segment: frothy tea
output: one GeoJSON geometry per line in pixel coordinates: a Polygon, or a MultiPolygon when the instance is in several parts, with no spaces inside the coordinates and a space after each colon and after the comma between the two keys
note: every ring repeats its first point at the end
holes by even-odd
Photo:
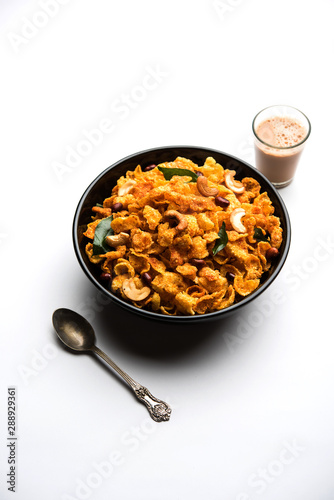
{"type": "Polygon", "coordinates": [[[274,116],[261,121],[255,128],[255,144],[256,166],[266,177],[278,187],[283,187],[290,183],[295,173],[299,159],[303,149],[304,145],[303,141],[306,137],[308,132],[305,126],[296,119],[288,116],[274,116]]]}
{"type": "Polygon", "coordinates": [[[307,131],[303,125],[292,118],[286,117],[273,117],[262,122],[257,126],[256,132],[259,138],[271,146],[284,148],[293,146],[301,142],[306,135],[307,131]]]}

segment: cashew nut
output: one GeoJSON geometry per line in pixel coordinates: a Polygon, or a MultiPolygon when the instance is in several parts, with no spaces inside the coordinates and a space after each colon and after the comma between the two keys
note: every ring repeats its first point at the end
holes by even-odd
{"type": "Polygon", "coordinates": [[[201,194],[206,197],[212,196],[216,196],[219,192],[218,188],[208,186],[208,179],[204,176],[199,176],[197,180],[197,188],[200,193],[201,194]]]}
{"type": "Polygon", "coordinates": [[[106,243],[110,246],[115,248],[121,245],[125,245],[129,239],[130,237],[128,233],[122,232],[121,233],[114,235],[107,236],[105,239],[106,243]]]}
{"type": "Polygon", "coordinates": [[[122,290],[126,297],[134,301],[139,301],[143,300],[148,297],[151,291],[149,287],[144,287],[140,289],[137,288],[133,278],[131,278],[123,281],[122,286],[122,290]]]}
{"type": "Polygon", "coordinates": [[[242,208],[236,208],[231,212],[230,217],[230,221],[234,230],[240,233],[244,233],[247,231],[244,225],[242,224],[241,219],[245,214],[245,210],[242,208]]]}
{"type": "Polygon", "coordinates": [[[164,215],[165,218],[174,218],[178,221],[178,225],[174,228],[179,232],[187,228],[188,224],[188,222],[186,216],[182,215],[182,214],[175,210],[168,210],[170,211],[166,211],[164,215]]]}
{"type": "Polygon", "coordinates": [[[235,181],[234,177],[236,173],[234,170],[232,170],[225,173],[225,183],[227,187],[235,193],[240,194],[244,192],[245,190],[245,186],[239,181],[235,181]]]}
{"type": "Polygon", "coordinates": [[[119,189],[118,192],[118,196],[123,196],[130,193],[133,189],[136,184],[136,181],[129,179],[131,180],[126,181],[119,189]]]}

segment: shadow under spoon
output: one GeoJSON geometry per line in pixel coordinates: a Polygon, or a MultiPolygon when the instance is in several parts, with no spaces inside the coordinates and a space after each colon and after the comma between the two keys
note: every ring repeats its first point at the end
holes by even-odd
{"type": "Polygon", "coordinates": [[[171,409],[169,405],[163,401],[158,399],[151,394],[148,389],[134,380],[111,360],[106,354],[95,345],[95,333],[90,323],[83,317],[77,313],[69,309],[61,308],[54,311],[52,318],[53,325],[60,340],[70,349],[77,352],[86,352],[91,351],[98,355],[112,367],[125,381],[133,390],[138,399],[146,406],[152,419],[158,422],[167,421],[170,419],[171,409]]]}

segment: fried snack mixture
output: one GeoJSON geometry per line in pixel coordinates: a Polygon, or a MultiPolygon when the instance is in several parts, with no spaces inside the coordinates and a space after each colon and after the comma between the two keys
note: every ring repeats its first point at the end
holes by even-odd
{"type": "Polygon", "coordinates": [[[255,179],[247,177],[239,181],[235,179],[235,171],[225,169],[210,156],[201,167],[188,159],[179,157],[174,161],[146,167],[142,170],[140,165],[119,179],[110,196],[92,208],[94,215],[84,234],[91,241],[84,247],[90,261],[101,267],[101,279],[111,291],[137,307],[168,315],[191,315],[208,313],[226,308],[259,288],[261,276],[268,271],[278,254],[282,239],[282,230],[279,218],[274,215],[274,208],[266,192],[261,193],[261,186],[255,179]]]}

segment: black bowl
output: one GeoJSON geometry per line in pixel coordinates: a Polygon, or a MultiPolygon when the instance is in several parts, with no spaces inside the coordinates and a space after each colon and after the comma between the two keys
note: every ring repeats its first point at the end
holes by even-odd
{"type": "Polygon", "coordinates": [[[271,183],[257,170],[242,160],[220,151],[207,148],[188,146],[166,146],[142,151],[131,155],[115,163],[104,171],[88,186],[81,199],[76,210],[73,225],[73,242],[76,255],[81,266],[86,275],[97,288],[119,306],[129,312],[135,313],[150,319],[161,320],[166,322],[177,323],[205,321],[225,317],[237,311],[243,306],[256,298],[269,287],[282,269],[289,250],[291,238],[291,227],[288,212],[281,197],[271,183]],[[116,296],[102,285],[98,279],[101,272],[98,266],[92,264],[87,257],[85,250],[87,240],[83,235],[87,224],[91,222],[92,208],[97,202],[102,203],[105,198],[110,196],[111,190],[119,178],[129,170],[134,170],[139,163],[143,168],[151,164],[157,164],[167,161],[172,161],[178,156],[186,157],[201,166],[209,155],[225,168],[236,170],[236,180],[245,177],[253,177],[261,184],[261,192],[267,191],[275,210],[275,215],[280,218],[283,231],[283,239],[279,256],[268,273],[265,273],[262,277],[260,286],[253,292],[238,302],[225,309],[203,315],[185,316],[170,316],[157,313],[138,308],[116,296]]]}

